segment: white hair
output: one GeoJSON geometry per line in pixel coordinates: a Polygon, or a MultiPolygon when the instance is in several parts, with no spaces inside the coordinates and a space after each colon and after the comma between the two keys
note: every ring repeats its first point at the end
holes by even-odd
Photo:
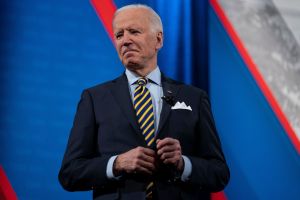
{"type": "Polygon", "coordinates": [[[128,9],[137,8],[143,8],[147,10],[151,13],[151,15],[149,19],[151,23],[152,27],[152,28],[154,31],[158,31],[163,32],[163,27],[161,19],[159,15],[150,7],[146,5],[142,4],[130,4],[132,5],[127,5],[120,8],[115,11],[113,18],[113,24],[115,18],[120,12],[128,9]]]}

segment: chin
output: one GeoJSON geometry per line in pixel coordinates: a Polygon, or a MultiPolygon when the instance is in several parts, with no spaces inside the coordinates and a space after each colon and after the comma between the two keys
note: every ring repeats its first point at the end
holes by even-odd
{"type": "Polygon", "coordinates": [[[135,70],[143,68],[139,63],[135,62],[128,62],[124,64],[126,68],[128,68],[130,70],[135,70]]]}

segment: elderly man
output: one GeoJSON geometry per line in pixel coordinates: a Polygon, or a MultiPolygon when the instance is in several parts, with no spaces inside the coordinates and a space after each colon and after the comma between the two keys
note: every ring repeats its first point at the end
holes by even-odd
{"type": "Polygon", "coordinates": [[[67,191],[93,190],[93,196],[94,200],[108,199],[209,199],[210,192],[223,190],[229,179],[229,171],[223,154],[211,111],[207,95],[200,89],[177,82],[166,77],[161,73],[157,63],[157,55],[159,50],[163,45],[163,30],[160,18],[150,7],[143,5],[129,5],[117,10],[114,16],[113,25],[115,45],[119,56],[126,69],[124,74],[116,79],[85,90],[80,100],[59,176],[60,183],[67,191]]]}

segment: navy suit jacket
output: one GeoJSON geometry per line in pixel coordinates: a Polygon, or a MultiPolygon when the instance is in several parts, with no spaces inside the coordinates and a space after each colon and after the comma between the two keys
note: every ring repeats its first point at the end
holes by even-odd
{"type": "Polygon", "coordinates": [[[171,100],[163,102],[158,131],[156,138],[160,139],[171,137],[179,140],[182,148],[182,154],[188,157],[192,164],[192,172],[188,181],[182,182],[176,171],[169,166],[160,164],[156,173],[152,176],[123,174],[120,180],[109,180],[106,175],[106,169],[108,161],[111,156],[120,154],[139,146],[147,147],[146,143],[136,120],[135,113],[129,91],[126,75],[124,74],[116,79],[85,90],[82,94],[77,110],[67,147],[59,174],[59,181],[66,190],[71,191],[93,190],[93,196],[94,200],[129,199],[145,199],[145,188],[151,179],[155,184],[155,199],[209,199],[210,192],[223,190],[229,180],[229,171],[223,154],[211,111],[209,99],[205,92],[197,88],[180,83],[162,76],[162,85],[164,94],[168,94],[168,90],[172,92],[171,100]],[[171,109],[172,105],[177,101],[186,103],[193,110],[171,109]]]}

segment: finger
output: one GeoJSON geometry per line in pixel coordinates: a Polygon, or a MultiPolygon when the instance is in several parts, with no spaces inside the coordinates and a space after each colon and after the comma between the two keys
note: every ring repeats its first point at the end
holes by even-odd
{"type": "Polygon", "coordinates": [[[182,156],[181,152],[179,151],[173,151],[175,152],[170,152],[162,154],[160,157],[161,160],[171,159],[180,160],[182,156]]]}
{"type": "MultiPolygon", "coordinates": [[[[155,158],[154,156],[150,156],[144,153],[145,151],[148,152],[148,150],[142,147],[138,147],[134,149],[133,149],[118,156],[115,162],[115,168],[117,172],[120,171],[124,170],[128,173],[132,173],[142,168],[142,170],[142,171],[146,171],[143,168],[146,168],[148,171],[151,170],[153,171],[155,169],[154,164],[155,166],[155,158]]],[[[150,150],[151,153],[154,150],[150,150]]]]}
{"type": "Polygon", "coordinates": [[[166,164],[171,164],[177,166],[177,165],[179,161],[179,159],[177,159],[173,157],[174,158],[168,158],[163,160],[163,163],[166,164]]]}
{"type": "Polygon", "coordinates": [[[143,150],[142,150],[144,154],[146,154],[148,156],[155,157],[156,154],[154,150],[149,148],[143,148],[143,150]]]}
{"type": "Polygon", "coordinates": [[[162,146],[159,148],[158,149],[157,153],[158,155],[162,155],[164,153],[177,151],[181,152],[181,148],[180,144],[178,140],[174,140],[176,141],[173,143],[167,143],[163,146],[162,146]]]}
{"type": "Polygon", "coordinates": [[[163,153],[160,157],[161,160],[163,160],[175,157],[176,155],[176,153],[174,152],[169,152],[167,153],[163,153]]]}
{"type": "Polygon", "coordinates": [[[141,159],[140,164],[140,166],[149,170],[154,171],[155,169],[155,163],[153,162],[154,163],[143,161],[141,159]]]}
{"type": "Polygon", "coordinates": [[[153,163],[155,160],[156,155],[154,150],[147,148],[141,147],[137,147],[136,150],[136,156],[139,160],[140,159],[153,163]]]}
{"type": "Polygon", "coordinates": [[[150,164],[150,170],[155,165],[155,161],[156,157],[155,152],[151,149],[149,149],[141,147],[137,149],[137,154],[135,158],[128,158],[131,159],[136,159],[135,163],[137,166],[148,167],[150,164]]]}
{"type": "Polygon", "coordinates": [[[144,168],[150,171],[151,171],[155,170],[155,166],[154,163],[148,162],[141,159],[135,158],[131,158],[131,159],[124,163],[124,166],[127,172],[130,173],[136,172],[144,169],[144,168]]]}
{"type": "Polygon", "coordinates": [[[132,166],[129,170],[128,168],[126,172],[129,173],[134,173],[132,174],[141,173],[152,174],[154,170],[150,169],[146,167],[140,166],[132,166]]]}
{"type": "Polygon", "coordinates": [[[155,157],[155,151],[149,148],[146,148],[144,147],[139,146],[137,147],[134,149],[133,148],[134,153],[135,151],[137,155],[144,154],[148,155],[149,156],[155,157]]]}
{"type": "Polygon", "coordinates": [[[155,156],[154,158],[155,154],[154,156],[150,156],[143,153],[142,153],[136,158],[145,162],[154,163],[155,161],[155,156]]]}
{"type": "Polygon", "coordinates": [[[171,138],[165,138],[163,139],[158,141],[157,144],[157,149],[159,149],[166,145],[173,145],[173,144],[178,142],[179,144],[179,141],[175,139],[171,138]]]}
{"type": "Polygon", "coordinates": [[[141,167],[135,171],[134,172],[134,173],[147,174],[152,175],[153,174],[153,170],[150,170],[146,168],[141,167]]]}
{"type": "Polygon", "coordinates": [[[140,160],[139,160],[136,167],[135,171],[139,172],[143,172],[148,173],[148,174],[153,172],[154,170],[155,172],[155,167],[154,163],[144,162],[146,161],[140,160]]]}
{"type": "Polygon", "coordinates": [[[177,150],[181,150],[180,149],[179,145],[173,144],[175,145],[166,145],[162,147],[159,149],[158,149],[157,153],[158,155],[162,155],[164,153],[172,152],[177,150]]]}

